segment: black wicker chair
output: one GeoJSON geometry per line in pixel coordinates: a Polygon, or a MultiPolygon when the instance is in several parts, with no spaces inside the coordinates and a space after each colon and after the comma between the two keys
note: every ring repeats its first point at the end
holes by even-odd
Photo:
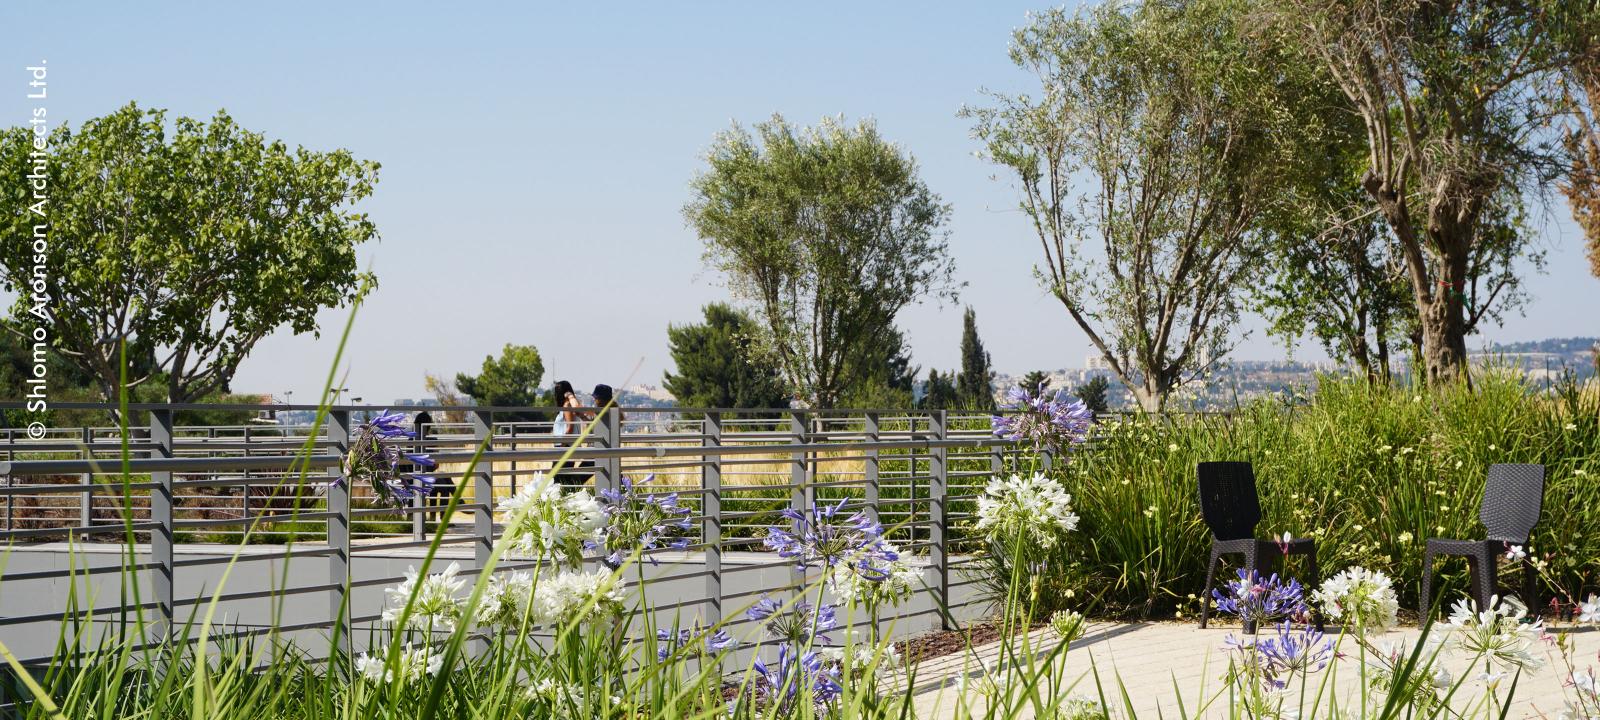
{"type": "MultiPolygon", "coordinates": [[[[1498,559],[1510,546],[1527,544],[1541,514],[1545,470],[1541,464],[1496,464],[1489,467],[1479,514],[1480,521],[1487,530],[1487,540],[1428,539],[1425,546],[1419,612],[1426,618],[1430,610],[1434,556],[1465,556],[1469,561],[1471,594],[1481,611],[1497,592],[1498,559]]],[[[1522,601],[1530,608],[1537,608],[1536,572],[1531,557],[1523,560],[1524,584],[1522,601]]]]}
{"type": "MultiPolygon", "coordinates": [[[[1286,543],[1255,538],[1255,530],[1262,516],[1252,466],[1247,462],[1201,462],[1197,467],[1202,515],[1213,536],[1204,590],[1201,600],[1200,628],[1206,628],[1210,612],[1216,571],[1224,554],[1243,554],[1245,568],[1252,569],[1260,576],[1269,575],[1271,561],[1290,555],[1306,555],[1309,564],[1305,588],[1315,587],[1319,582],[1314,538],[1293,538],[1286,543]]],[[[1318,614],[1317,624],[1320,631],[1323,622],[1318,614]]],[[[1245,632],[1254,632],[1255,628],[1247,626],[1245,632]]]]}

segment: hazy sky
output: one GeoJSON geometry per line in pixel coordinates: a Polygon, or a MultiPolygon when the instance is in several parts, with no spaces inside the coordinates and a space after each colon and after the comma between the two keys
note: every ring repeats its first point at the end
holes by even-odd
{"type": "MultiPolygon", "coordinates": [[[[0,6],[7,41],[0,50],[0,112],[8,126],[27,121],[25,65],[49,59],[51,119],[77,124],[129,102],[204,118],[225,107],[243,126],[314,149],[346,148],[384,165],[376,194],[365,204],[383,236],[360,253],[382,284],[360,312],[347,361],[352,392],[374,403],[422,395],[422,373],[470,370],[507,342],[535,344],[546,359],[547,380],[621,383],[642,360],[635,382],[657,384],[667,366],[665,327],[698,319],[700,306],[728,294],[700,262],[701,246],[680,217],[688,185],[712,136],[735,120],[748,124],[778,112],[803,125],[830,114],[876,118],[882,133],[916,155],[928,185],[954,206],[951,246],[994,364],[1002,372],[1081,365],[1089,343],[1030,274],[1040,250],[1014,205],[1013,190],[976,157],[967,122],[955,117],[963,103],[981,103],[980,86],[1012,91],[1028,87],[1005,57],[1009,33],[1037,3],[720,3],[623,5],[492,3],[92,3],[64,1],[0,6]]],[[[1528,281],[1535,300],[1527,311],[1486,335],[1498,341],[1597,333],[1592,311],[1600,283],[1590,276],[1564,203],[1538,241],[1550,255],[1549,273],[1528,281]]],[[[323,340],[281,333],[261,343],[236,376],[235,391],[284,393],[306,402],[322,387],[345,311],[325,313],[323,340]]],[[[914,306],[900,317],[920,366],[950,368],[958,361],[959,307],[914,306]]],[[[1256,359],[1284,357],[1285,351],[1257,330],[1236,355],[1256,359]]],[[[1302,345],[1295,357],[1321,359],[1321,351],[1302,345]]]]}

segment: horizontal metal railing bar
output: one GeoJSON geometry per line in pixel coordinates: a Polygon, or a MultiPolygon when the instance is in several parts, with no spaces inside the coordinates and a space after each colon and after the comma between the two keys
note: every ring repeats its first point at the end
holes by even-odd
{"type": "MultiPolygon", "coordinates": [[[[126,487],[121,483],[95,483],[85,484],[18,485],[0,488],[0,497],[63,494],[79,494],[85,492],[121,493],[126,487]]],[[[147,490],[157,488],[159,484],[151,482],[128,483],[126,490],[147,490]]]]}
{"type": "MultiPolygon", "coordinates": [[[[321,469],[339,466],[340,458],[335,455],[286,456],[134,458],[113,468],[102,462],[83,459],[0,461],[0,475],[46,475],[93,473],[103,474],[121,470],[125,464],[130,472],[197,472],[251,469],[321,469]]],[[[639,448],[572,448],[572,459],[620,459],[646,457],[734,455],[741,454],[812,453],[829,445],[801,443],[788,443],[768,446],[698,446],[639,448]]],[[[986,446],[1009,445],[1009,441],[999,440],[925,440],[881,441],[837,446],[852,449],[920,449],[929,450],[982,444],[986,446]]],[[[481,461],[498,462],[517,460],[539,461],[561,459],[566,450],[490,450],[483,453],[481,461]]],[[[451,452],[432,457],[438,463],[458,463],[470,461],[475,454],[451,452]]]]}
{"type": "Polygon", "coordinates": [[[66,534],[71,535],[101,535],[115,533],[122,533],[130,529],[135,532],[144,532],[161,528],[162,524],[158,522],[138,522],[132,523],[131,528],[126,523],[118,523],[113,521],[106,524],[87,526],[79,526],[75,525],[51,528],[17,529],[0,531],[0,537],[11,538],[66,534]]]}
{"type": "Polygon", "coordinates": [[[173,528],[181,529],[204,528],[231,525],[246,525],[258,522],[264,524],[284,522],[326,520],[341,517],[341,513],[334,511],[316,511],[318,512],[265,515],[260,513],[247,518],[200,519],[174,519],[173,528]]]}
{"type": "MultiPolygon", "coordinates": [[[[262,590],[238,592],[229,594],[175,599],[173,603],[174,608],[207,603],[214,601],[219,603],[268,597],[285,597],[316,592],[325,592],[342,589],[343,583],[325,583],[325,584],[284,588],[270,588],[262,590]]],[[[328,621],[321,621],[324,626],[328,621]]]]}
{"type": "MultiPolygon", "coordinates": [[[[305,557],[315,557],[326,556],[337,552],[335,548],[317,547],[285,549],[283,552],[270,555],[241,554],[236,557],[240,563],[261,560],[274,561],[305,557]]],[[[179,560],[174,560],[173,567],[177,568],[224,564],[235,561],[235,556],[231,553],[224,552],[220,557],[186,558],[179,560]]]]}
{"type": "Polygon", "coordinates": [[[53,579],[102,574],[127,570],[135,572],[151,569],[159,568],[159,563],[137,563],[126,567],[120,564],[66,569],[56,569],[17,573],[8,572],[3,575],[3,580],[7,583],[41,579],[53,579]]]}

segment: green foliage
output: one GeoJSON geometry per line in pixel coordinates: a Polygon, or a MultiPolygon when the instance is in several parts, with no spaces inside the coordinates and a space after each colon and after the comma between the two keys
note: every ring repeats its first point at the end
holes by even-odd
{"type": "Polygon", "coordinates": [[[1365,157],[1359,180],[1368,202],[1394,233],[1417,310],[1424,376],[1431,383],[1465,380],[1468,370],[1466,335],[1517,289],[1512,263],[1530,249],[1530,234],[1520,226],[1522,197],[1539,191],[1571,167],[1550,121],[1566,111],[1558,77],[1571,62],[1570,45],[1561,41],[1571,8],[1585,4],[1559,0],[1426,2],[1421,0],[1297,0],[1262,4],[1287,42],[1294,43],[1335,82],[1362,123],[1365,157]]]}
{"type": "Polygon", "coordinates": [[[963,317],[963,331],[961,343],[961,369],[955,380],[958,406],[962,409],[985,411],[992,411],[995,407],[992,382],[993,374],[990,357],[978,335],[974,310],[968,306],[963,317]]]}
{"type": "Polygon", "coordinates": [[[1283,180],[1306,155],[1320,153],[1318,107],[1305,101],[1308,79],[1293,55],[1248,33],[1243,1],[1205,0],[1197,2],[1108,3],[1073,13],[1062,8],[1041,12],[1013,35],[1011,60],[1038,81],[1037,91],[1012,95],[990,93],[993,107],[965,109],[986,157],[1006,170],[1020,192],[1019,209],[1029,218],[1046,257],[1039,276],[1146,411],[1160,411],[1172,389],[1202,374],[1230,348],[1230,329],[1237,322],[1243,289],[1253,281],[1262,251],[1259,222],[1286,194],[1283,180]]]}
{"type": "Polygon", "coordinates": [[[1085,403],[1097,416],[1105,414],[1109,409],[1108,393],[1110,385],[1108,379],[1102,375],[1096,375],[1084,383],[1080,384],[1074,389],[1073,394],[1085,403]]]}
{"type": "Polygon", "coordinates": [[[874,346],[889,331],[899,310],[928,296],[953,299],[958,288],[944,230],[951,209],[920,180],[917,164],[909,153],[883,139],[870,121],[849,127],[829,118],[813,128],[795,128],[779,116],[755,126],[755,136],[738,126],[718,135],[706,158],[709,167],[692,181],[692,197],[683,210],[688,222],[705,242],[707,262],[727,275],[735,294],[753,303],[763,327],[763,340],[798,397],[811,407],[831,408],[870,377],[881,357],[874,346]]]}
{"type": "Polygon", "coordinates": [[[1028,371],[1017,384],[1033,393],[1039,393],[1042,387],[1046,389],[1050,386],[1050,374],[1042,370],[1028,371]]]}
{"type": "Polygon", "coordinates": [[[919,368],[913,365],[911,355],[903,334],[898,328],[891,327],[885,332],[874,337],[858,339],[860,347],[852,359],[847,375],[855,379],[853,384],[845,388],[840,405],[844,407],[871,408],[900,408],[913,406],[914,385],[919,368]]]}
{"type": "Polygon", "coordinates": [[[103,399],[114,400],[120,369],[116,339],[159,358],[156,368],[128,379],[133,386],[149,381],[157,370],[166,377],[165,397],[186,402],[226,388],[241,361],[261,338],[285,326],[296,333],[317,332],[317,312],[351,302],[373,278],[357,271],[355,247],[378,234],[369,218],[347,208],[372,193],[378,167],[343,150],[323,152],[294,148],[241,128],[223,111],[208,123],[180,116],[169,128],[165,112],[130,105],[85,123],[77,132],[62,126],[50,134],[48,160],[34,164],[32,130],[16,126],[0,134],[0,235],[17,240],[0,246],[0,286],[18,295],[11,308],[12,319],[24,325],[48,324],[56,349],[96,380],[103,399]],[[26,178],[37,167],[49,178],[48,228],[26,178]],[[35,265],[48,268],[35,289],[35,265]],[[49,235],[43,242],[26,242],[38,232],[49,235]]]}
{"type": "MultiPolygon", "coordinates": [[[[515,345],[507,342],[498,358],[486,356],[477,376],[458,373],[454,382],[456,389],[472,398],[479,405],[522,407],[540,404],[539,385],[544,375],[544,365],[538,350],[533,345],[515,345]]],[[[541,420],[538,413],[506,413],[507,419],[541,420]]]]}
{"type": "Polygon", "coordinates": [[[668,340],[676,371],[665,373],[663,385],[682,406],[710,408],[785,408],[789,406],[789,397],[779,371],[759,349],[759,326],[746,314],[726,304],[714,303],[704,307],[704,323],[667,328],[668,340]]]}
{"type": "Polygon", "coordinates": [[[959,407],[959,392],[950,374],[942,374],[936,369],[930,369],[923,391],[923,396],[917,401],[917,408],[925,410],[954,409],[959,407]]]}
{"type": "MultiPolygon", "coordinates": [[[[1104,588],[1107,610],[1143,616],[1170,611],[1203,586],[1209,541],[1195,497],[1195,463],[1210,460],[1247,460],[1254,464],[1264,515],[1257,532],[1263,538],[1288,532],[1317,539],[1319,564],[1326,570],[1358,565],[1390,574],[1405,606],[1415,607],[1423,545],[1428,537],[1463,538],[1484,537],[1476,516],[1488,465],[1495,463],[1538,462],[1548,467],[1544,511],[1529,551],[1546,562],[1555,585],[1543,591],[1573,598],[1600,589],[1600,483],[1600,393],[1573,390],[1555,399],[1534,394],[1517,379],[1490,373],[1476,382],[1476,393],[1459,385],[1421,394],[1402,388],[1373,387],[1363,379],[1324,379],[1307,406],[1289,408],[1266,399],[1249,405],[1231,417],[1195,416],[1120,421],[1102,425],[1093,449],[1075,456],[1060,474],[1081,517],[1080,536],[1093,539],[1065,549],[1090,575],[1089,587],[1104,588]]],[[[1465,565],[1444,563],[1436,586],[1452,592],[1465,589],[1465,565]]]]}

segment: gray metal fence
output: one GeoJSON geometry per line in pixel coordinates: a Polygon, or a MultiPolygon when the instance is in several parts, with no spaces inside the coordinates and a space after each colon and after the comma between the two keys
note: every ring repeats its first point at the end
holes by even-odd
{"type": "MultiPolygon", "coordinates": [[[[251,588],[220,595],[220,601],[327,596],[325,605],[297,605],[293,617],[237,618],[229,630],[240,634],[287,628],[351,634],[378,621],[376,607],[353,598],[399,581],[398,562],[374,564],[377,558],[414,557],[443,529],[443,548],[472,574],[485,565],[500,529],[495,505],[567,453],[594,488],[615,488],[626,475],[652,493],[676,492],[694,512],[687,551],[653,551],[668,562],[644,584],[665,583],[675,600],[654,607],[692,613],[709,624],[764,593],[816,580],[761,549],[762,528],[783,522],[777,513],[827,499],[876,514],[894,543],[927,567],[925,597],[906,611],[938,625],[972,601],[959,567],[975,547],[967,531],[975,500],[989,476],[1015,463],[1016,447],[991,435],[988,415],[909,410],[773,411],[631,408],[601,412],[588,437],[550,435],[549,408],[424,408],[439,418],[411,445],[438,460],[441,489],[460,487],[461,499],[452,515],[424,501],[400,509],[376,504],[370,489],[334,482],[353,432],[377,407],[339,406],[327,411],[321,424],[198,426],[175,423],[176,416],[194,411],[259,410],[256,406],[134,405],[125,430],[114,426],[5,431],[1,466],[4,538],[17,558],[28,551],[84,554],[86,548],[122,550],[123,561],[60,568],[60,559],[17,569],[15,560],[0,578],[0,627],[61,620],[68,608],[39,606],[41,594],[15,590],[23,582],[63,583],[76,574],[115,575],[125,563],[148,578],[148,594],[139,608],[127,597],[74,610],[74,618],[111,619],[142,609],[168,629],[209,597],[192,589],[194,579],[228,561],[251,527],[249,552],[239,552],[238,565],[261,563],[295,577],[281,587],[251,588]],[[287,570],[290,561],[316,569],[317,578],[287,570]],[[466,465],[479,446],[488,447],[470,476],[466,465]]],[[[529,567],[529,561],[503,557],[496,571],[529,567]]],[[[316,408],[277,406],[278,416],[316,408]]],[[[20,654],[45,658],[49,648],[20,654]]]]}

